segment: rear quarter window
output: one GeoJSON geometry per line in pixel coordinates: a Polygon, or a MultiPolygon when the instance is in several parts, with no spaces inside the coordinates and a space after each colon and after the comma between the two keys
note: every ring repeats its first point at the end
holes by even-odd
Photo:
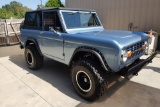
{"type": "Polygon", "coordinates": [[[23,28],[26,29],[40,30],[42,30],[42,16],[41,12],[28,12],[27,14],[26,12],[24,24],[23,28]]]}

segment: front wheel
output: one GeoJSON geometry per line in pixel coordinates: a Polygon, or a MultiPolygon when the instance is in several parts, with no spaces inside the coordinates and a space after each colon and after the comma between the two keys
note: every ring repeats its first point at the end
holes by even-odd
{"type": "Polygon", "coordinates": [[[94,61],[86,60],[80,60],[76,62],[75,63],[72,68],[71,72],[72,82],[76,90],[81,97],[89,101],[93,101],[97,99],[104,94],[107,88],[107,83],[105,75],[103,72],[103,68],[102,70],[101,67],[95,65],[94,61]]]}
{"type": "Polygon", "coordinates": [[[43,56],[41,55],[40,54],[37,49],[34,45],[28,45],[25,49],[25,56],[26,62],[29,68],[35,70],[41,68],[43,64],[43,56]]]}

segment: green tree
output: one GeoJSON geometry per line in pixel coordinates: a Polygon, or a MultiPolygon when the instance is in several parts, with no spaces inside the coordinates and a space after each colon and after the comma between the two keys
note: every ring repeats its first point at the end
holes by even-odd
{"type": "Polygon", "coordinates": [[[8,11],[13,13],[16,19],[17,18],[24,18],[25,14],[25,12],[28,10],[32,10],[27,7],[22,5],[20,2],[13,1],[11,2],[9,3],[11,4],[7,4],[3,6],[2,5],[2,9],[6,9],[8,11]]]}
{"type": "Polygon", "coordinates": [[[14,15],[11,11],[7,11],[5,8],[1,8],[0,11],[0,19],[11,19],[9,18],[14,17],[14,15]]]}
{"type": "Polygon", "coordinates": [[[45,7],[64,7],[64,6],[60,0],[48,0],[45,5],[45,7]]]}

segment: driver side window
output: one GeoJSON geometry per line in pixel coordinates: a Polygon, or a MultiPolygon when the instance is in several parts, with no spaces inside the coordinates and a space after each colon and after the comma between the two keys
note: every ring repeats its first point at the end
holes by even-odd
{"type": "Polygon", "coordinates": [[[60,22],[59,17],[56,11],[51,11],[53,12],[44,12],[43,16],[44,20],[43,18],[44,31],[50,31],[50,28],[54,29],[54,30],[59,32],[63,32],[62,26],[60,22]]]}

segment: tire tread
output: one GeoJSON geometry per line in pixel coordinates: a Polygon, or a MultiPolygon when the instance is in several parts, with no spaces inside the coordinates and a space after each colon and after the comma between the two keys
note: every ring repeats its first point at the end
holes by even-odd
{"type": "Polygon", "coordinates": [[[96,100],[105,94],[107,89],[108,81],[107,83],[107,78],[105,72],[99,64],[95,64],[95,61],[93,60],[86,59],[83,59],[79,60],[73,64],[71,72],[72,70],[73,72],[74,67],[76,67],[78,65],[82,66],[86,68],[91,71],[92,75],[94,75],[98,81],[99,87],[96,88],[99,88],[99,92],[95,92],[94,95],[90,96],[92,97],[86,98],[82,96],[83,98],[89,101],[93,101],[96,100]]]}
{"type": "Polygon", "coordinates": [[[28,48],[32,53],[35,61],[35,62],[33,66],[33,67],[28,66],[30,67],[28,68],[35,70],[40,69],[43,65],[43,56],[41,55],[40,54],[37,49],[34,45],[28,45],[25,50],[25,55],[28,48]]]}

